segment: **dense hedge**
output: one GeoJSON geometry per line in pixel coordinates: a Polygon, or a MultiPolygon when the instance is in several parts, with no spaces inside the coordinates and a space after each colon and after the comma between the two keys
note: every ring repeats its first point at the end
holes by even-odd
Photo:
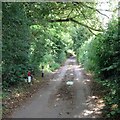
{"type": "Polygon", "coordinates": [[[3,37],[2,35],[3,42],[2,40],[3,45],[2,50],[2,70],[3,86],[5,83],[5,85],[9,84],[10,85],[16,84],[16,82],[23,80],[22,74],[26,74],[28,68],[29,62],[29,58],[28,53],[29,55],[30,42],[29,31],[27,23],[27,20],[24,9],[23,4],[17,3],[18,4],[12,3],[4,3],[2,6],[3,13],[2,18],[3,25],[2,26],[2,31],[3,37]]]}
{"type": "Polygon", "coordinates": [[[120,49],[119,51],[120,45],[120,35],[118,34],[119,24],[118,26],[118,21],[113,19],[109,22],[108,27],[103,33],[101,33],[85,42],[82,45],[80,49],[79,47],[79,53],[78,58],[79,62],[81,62],[87,70],[91,71],[96,77],[100,79],[98,81],[104,86],[110,90],[110,91],[105,97],[106,104],[109,109],[109,110],[106,111],[108,117],[117,116],[120,112],[120,72],[120,49]],[[118,106],[114,109],[112,109],[112,105],[113,107],[114,105],[118,106]]]}

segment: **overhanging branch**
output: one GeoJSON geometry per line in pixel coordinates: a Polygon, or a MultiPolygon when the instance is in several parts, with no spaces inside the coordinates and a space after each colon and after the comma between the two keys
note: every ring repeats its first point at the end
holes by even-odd
{"type": "MultiPolygon", "coordinates": [[[[86,19],[85,14],[81,11],[82,14],[86,21],[87,22],[90,24],[88,20],[86,19]]],[[[97,35],[93,32],[92,31],[89,27],[88,29],[89,31],[96,36],[97,35]]]]}
{"type": "Polygon", "coordinates": [[[60,19],[52,20],[48,20],[48,22],[66,22],[71,21],[72,18],[68,18],[64,19],[60,19]]]}
{"type": "Polygon", "coordinates": [[[88,28],[92,30],[101,32],[104,31],[100,29],[96,29],[89,26],[76,20],[72,18],[68,18],[64,19],[59,19],[53,20],[49,20],[47,21],[52,23],[53,22],[69,22],[70,21],[78,24],[88,28]]]}
{"type": "Polygon", "coordinates": [[[83,26],[88,28],[92,30],[101,32],[104,31],[100,29],[96,29],[84,24],[77,21],[73,19],[70,20],[72,21],[83,26]]]}
{"type": "Polygon", "coordinates": [[[90,9],[94,9],[93,10],[98,12],[100,14],[108,18],[109,18],[107,15],[102,13],[97,9],[87,5],[81,2],[80,3],[80,4],[90,9]]]}

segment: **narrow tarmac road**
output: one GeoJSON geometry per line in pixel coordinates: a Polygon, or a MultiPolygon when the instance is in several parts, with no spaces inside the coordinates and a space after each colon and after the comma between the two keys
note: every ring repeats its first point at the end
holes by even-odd
{"type": "Polygon", "coordinates": [[[93,103],[91,101],[90,79],[87,79],[83,73],[83,71],[84,69],[78,65],[77,66],[76,59],[74,58],[69,58],[65,63],[55,74],[54,79],[51,79],[49,83],[38,91],[35,95],[27,101],[24,105],[19,108],[12,114],[12,118],[95,118],[100,116],[96,114],[94,109],[95,107],[93,103]]]}

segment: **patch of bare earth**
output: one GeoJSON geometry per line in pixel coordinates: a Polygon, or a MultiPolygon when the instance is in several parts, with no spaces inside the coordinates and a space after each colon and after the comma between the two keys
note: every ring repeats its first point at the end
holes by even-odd
{"type": "Polygon", "coordinates": [[[72,71],[74,70],[67,70],[67,71],[58,88],[56,94],[54,94],[53,101],[55,101],[56,104],[54,105],[57,106],[55,105],[60,106],[65,106],[63,107],[62,108],[60,114],[59,112],[59,117],[64,115],[67,114],[65,115],[70,115],[72,111],[75,107],[74,105],[75,103],[75,99],[76,101],[75,95],[76,93],[74,84],[72,85],[68,85],[67,82],[74,82],[74,75],[72,76],[69,75],[74,72],[72,71]]]}
{"type": "Polygon", "coordinates": [[[59,96],[57,97],[63,100],[73,100],[74,98],[75,91],[74,90],[74,86],[72,85],[67,85],[66,83],[69,81],[73,81],[74,79],[74,77],[72,76],[70,76],[70,71],[69,69],[66,73],[66,74],[60,85],[56,94],[56,96],[59,96]]]}

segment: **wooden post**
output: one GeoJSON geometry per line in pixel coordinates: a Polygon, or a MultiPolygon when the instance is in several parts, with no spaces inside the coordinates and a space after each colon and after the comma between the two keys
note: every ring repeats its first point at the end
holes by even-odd
{"type": "Polygon", "coordinates": [[[42,64],[42,77],[44,77],[44,66],[42,64]]]}

